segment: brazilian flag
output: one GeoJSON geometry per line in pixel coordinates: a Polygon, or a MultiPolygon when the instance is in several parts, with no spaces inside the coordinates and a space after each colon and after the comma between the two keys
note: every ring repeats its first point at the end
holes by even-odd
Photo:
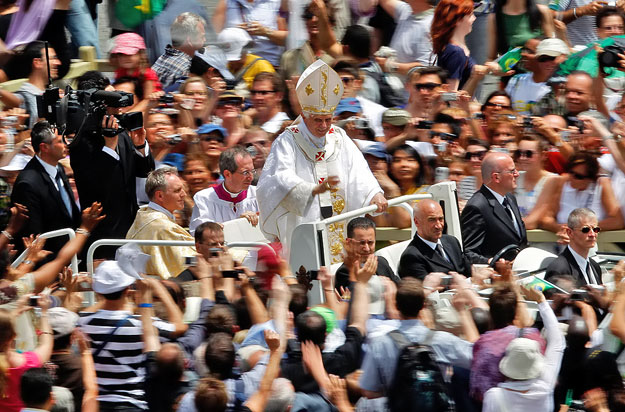
{"type": "Polygon", "coordinates": [[[524,286],[530,288],[543,292],[549,289],[553,289],[553,287],[550,283],[546,282],[539,278],[535,277],[534,278],[531,282],[525,284],[524,286]]]}
{"type": "Polygon", "coordinates": [[[164,8],[167,2],[166,0],[117,0],[115,6],[115,15],[119,20],[123,24],[129,28],[134,28],[136,27],[145,21],[157,16],[164,8]]]}
{"type": "Polygon", "coordinates": [[[521,47],[518,47],[511,49],[499,58],[497,61],[503,72],[506,72],[510,70],[520,61],[521,57],[521,47]]]}

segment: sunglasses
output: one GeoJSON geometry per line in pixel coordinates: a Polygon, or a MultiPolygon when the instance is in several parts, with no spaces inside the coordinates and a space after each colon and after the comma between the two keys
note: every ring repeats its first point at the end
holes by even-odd
{"type": "Polygon", "coordinates": [[[583,226],[580,230],[582,233],[587,234],[592,230],[595,233],[599,233],[601,230],[601,228],[597,226],[598,227],[583,226]]]}
{"type": "Polygon", "coordinates": [[[415,89],[418,91],[424,90],[428,90],[430,91],[435,89],[436,88],[441,86],[441,84],[439,83],[430,82],[428,83],[418,83],[414,84],[415,89]]]}
{"type": "Polygon", "coordinates": [[[224,141],[224,139],[225,138],[212,135],[206,135],[201,137],[201,140],[208,142],[217,141],[215,142],[220,142],[220,143],[224,141]]]}
{"type": "Polygon", "coordinates": [[[524,157],[528,158],[526,159],[530,159],[533,157],[534,153],[534,151],[530,150],[522,150],[518,149],[514,151],[514,153],[515,157],[519,158],[524,157]]]}
{"type": "Polygon", "coordinates": [[[305,20],[311,20],[314,16],[314,14],[313,13],[309,11],[305,11],[302,15],[302,19],[305,20]]]}
{"type": "Polygon", "coordinates": [[[505,109],[510,110],[512,106],[508,105],[504,105],[496,103],[490,102],[488,102],[484,104],[487,107],[495,107],[499,109],[505,109]]]}
{"type": "Polygon", "coordinates": [[[223,100],[219,100],[217,104],[219,106],[227,106],[225,105],[237,106],[241,105],[242,101],[239,99],[221,99],[223,100]]]}
{"type": "Polygon", "coordinates": [[[571,172],[572,177],[576,179],[576,180],[580,180],[591,179],[591,176],[589,176],[581,174],[575,172],[571,172]]]}
{"type": "Polygon", "coordinates": [[[259,94],[263,96],[268,95],[272,93],[275,93],[275,90],[250,90],[250,93],[254,95],[255,95],[259,94]]]}
{"type": "Polygon", "coordinates": [[[550,62],[554,61],[556,57],[554,56],[549,56],[543,55],[539,57],[538,56],[537,61],[542,63],[546,62],[550,62]]]}
{"type": "Polygon", "coordinates": [[[488,151],[484,150],[482,151],[470,152],[466,152],[465,155],[465,160],[470,160],[474,158],[477,158],[482,161],[488,151]]]}
{"type": "Polygon", "coordinates": [[[430,134],[431,138],[439,137],[443,140],[452,140],[456,139],[456,135],[455,134],[440,132],[430,131],[430,134]]]}
{"type": "Polygon", "coordinates": [[[341,77],[342,82],[346,84],[348,84],[355,80],[353,77],[341,77]]]}
{"type": "Polygon", "coordinates": [[[247,143],[245,144],[245,148],[247,148],[254,147],[254,143],[257,145],[265,147],[264,146],[269,142],[266,140],[259,140],[253,143],[247,143]]]}

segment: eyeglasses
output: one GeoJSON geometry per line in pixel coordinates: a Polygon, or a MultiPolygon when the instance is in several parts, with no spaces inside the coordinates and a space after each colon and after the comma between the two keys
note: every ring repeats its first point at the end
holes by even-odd
{"type": "Polygon", "coordinates": [[[518,173],[517,169],[516,168],[514,169],[509,170],[505,170],[498,172],[494,172],[497,173],[505,173],[509,174],[514,175],[518,173]]]}
{"type": "Polygon", "coordinates": [[[580,229],[580,230],[582,233],[587,234],[592,230],[594,233],[598,233],[602,230],[600,229],[602,228],[598,227],[585,226],[580,229]]]}
{"type": "Polygon", "coordinates": [[[244,176],[245,177],[255,176],[256,174],[256,170],[252,169],[253,170],[235,171],[235,173],[238,173],[244,176]]]}
{"type": "Polygon", "coordinates": [[[247,148],[253,147],[256,145],[263,147],[267,145],[268,141],[266,140],[259,140],[252,143],[247,143],[244,145],[246,149],[247,148]]]}
{"type": "Polygon", "coordinates": [[[528,159],[530,159],[533,157],[534,153],[534,151],[532,150],[522,150],[518,149],[514,151],[515,158],[516,157],[518,158],[525,157],[528,159]]]}
{"type": "Polygon", "coordinates": [[[495,107],[499,109],[505,109],[510,110],[512,106],[508,105],[504,105],[496,103],[490,102],[488,102],[484,104],[487,107],[495,107]]]}
{"type": "Polygon", "coordinates": [[[468,150],[465,154],[465,160],[469,161],[470,160],[474,158],[476,158],[482,161],[487,152],[486,150],[482,150],[484,151],[468,152],[468,150]]]}
{"type": "Polygon", "coordinates": [[[454,140],[456,139],[456,135],[451,133],[438,132],[434,131],[430,131],[430,137],[433,138],[439,137],[444,140],[454,140]]]}
{"type": "Polygon", "coordinates": [[[557,58],[554,56],[540,55],[537,59],[538,62],[542,63],[547,62],[551,62],[555,60],[557,58]]]}
{"type": "Polygon", "coordinates": [[[250,90],[250,93],[254,95],[260,94],[260,95],[264,96],[277,92],[274,90],[250,90]]]}
{"type": "Polygon", "coordinates": [[[591,176],[589,176],[577,173],[578,172],[571,172],[571,175],[574,179],[579,180],[591,179],[591,176]]]}
{"type": "Polygon", "coordinates": [[[426,90],[432,91],[436,88],[441,86],[441,84],[439,83],[430,82],[428,83],[418,83],[414,84],[414,86],[417,91],[426,90]]]}
{"type": "Polygon", "coordinates": [[[347,77],[341,77],[342,82],[346,84],[348,84],[355,80],[355,78],[353,77],[349,77],[345,76],[347,77]]]}

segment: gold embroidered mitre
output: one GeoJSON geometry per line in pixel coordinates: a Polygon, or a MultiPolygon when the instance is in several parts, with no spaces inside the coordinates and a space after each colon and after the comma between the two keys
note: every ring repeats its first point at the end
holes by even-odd
{"type": "Polygon", "coordinates": [[[296,87],[297,96],[303,112],[310,114],[333,114],[335,109],[342,97],[343,93],[343,85],[340,77],[334,70],[321,60],[317,60],[307,68],[300,77],[296,87]]]}

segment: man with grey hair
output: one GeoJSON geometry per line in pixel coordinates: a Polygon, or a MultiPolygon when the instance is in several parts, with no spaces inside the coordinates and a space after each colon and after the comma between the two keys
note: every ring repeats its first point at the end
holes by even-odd
{"type": "Polygon", "coordinates": [[[468,201],[461,215],[461,225],[464,248],[465,253],[472,263],[489,263],[498,251],[504,247],[513,244],[522,248],[528,245],[525,227],[521,217],[516,199],[512,193],[516,187],[519,174],[512,159],[509,155],[499,152],[492,152],[487,154],[482,163],[481,169],[483,185],[468,201]]]}
{"type": "Polygon", "coordinates": [[[194,206],[189,227],[192,233],[200,224],[208,221],[221,223],[241,217],[245,218],[255,227],[258,223],[258,206],[256,198],[256,187],[251,185],[256,172],[251,155],[241,146],[234,146],[221,153],[219,160],[220,171],[224,178],[223,182],[216,186],[199,191],[194,197],[194,206]]]}
{"type": "MultiPolygon", "coordinates": [[[[146,193],[150,201],[147,206],[141,208],[137,213],[134,221],[127,234],[126,239],[156,240],[194,241],[193,237],[177,223],[173,212],[184,209],[184,201],[186,194],[183,180],[179,177],[175,168],[171,167],[164,167],[151,172],[148,176],[145,187],[146,193]]],[[[195,256],[196,252],[192,247],[168,246],[140,246],[143,252],[148,254],[152,257],[146,266],[146,273],[160,276],[166,279],[179,274],[186,269],[184,262],[186,256],[195,256]]]]}
{"type": "Polygon", "coordinates": [[[152,68],[157,74],[164,89],[176,83],[176,81],[188,76],[191,60],[195,52],[203,47],[206,41],[205,35],[206,31],[206,21],[200,16],[194,13],[188,12],[184,12],[176,17],[170,28],[171,39],[171,43],[166,46],[165,51],[155,62],[152,68]]]}
{"type": "Polygon", "coordinates": [[[589,258],[590,251],[596,244],[598,234],[600,230],[596,213],[588,208],[577,208],[570,213],[567,220],[566,232],[570,240],[568,245],[555,260],[551,262],[547,268],[545,279],[548,280],[553,277],[560,275],[571,275],[576,281],[578,286],[602,283],[600,265],[593,260],[589,258]]]}

